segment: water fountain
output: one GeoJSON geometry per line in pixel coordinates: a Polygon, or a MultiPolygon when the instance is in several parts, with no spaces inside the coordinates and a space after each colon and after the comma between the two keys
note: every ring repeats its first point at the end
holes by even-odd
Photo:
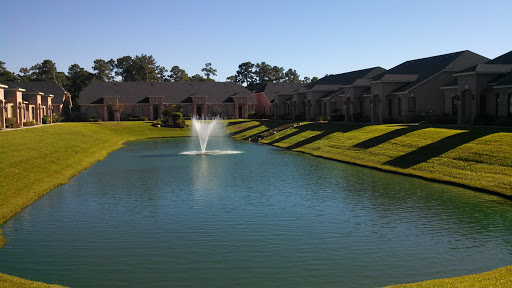
{"type": "Polygon", "coordinates": [[[207,145],[210,138],[212,136],[224,137],[225,126],[219,117],[209,119],[205,119],[204,117],[201,119],[192,119],[192,123],[193,135],[198,137],[201,151],[189,151],[183,152],[180,154],[189,155],[212,155],[231,154],[235,154],[242,153],[241,151],[223,150],[206,150],[207,145]]]}

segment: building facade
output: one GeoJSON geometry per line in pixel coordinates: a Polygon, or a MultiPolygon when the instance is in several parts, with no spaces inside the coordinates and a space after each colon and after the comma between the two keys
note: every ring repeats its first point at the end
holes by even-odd
{"type": "Polygon", "coordinates": [[[180,105],[185,117],[209,117],[217,116],[235,119],[248,118],[248,114],[255,111],[256,102],[251,92],[239,84],[219,82],[93,82],[80,93],[79,101],[80,111],[86,114],[88,118],[95,118],[105,121],[112,121],[117,120],[116,111],[120,118],[146,117],[150,120],[160,119],[163,110],[174,105],[180,105]]]}

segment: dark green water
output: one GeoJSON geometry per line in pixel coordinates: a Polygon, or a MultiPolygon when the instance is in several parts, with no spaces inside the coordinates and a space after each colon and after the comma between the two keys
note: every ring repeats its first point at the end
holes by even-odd
{"type": "Polygon", "coordinates": [[[510,201],[458,188],[380,172],[317,158],[272,147],[243,142],[232,142],[232,148],[246,152],[242,154],[207,156],[184,156],[178,154],[188,149],[187,140],[177,139],[137,142],[131,143],[76,177],[68,184],[54,190],[3,225],[2,229],[8,241],[0,251],[0,272],[29,279],[78,287],[371,287],[476,273],[512,264],[512,206],[510,201]]]}

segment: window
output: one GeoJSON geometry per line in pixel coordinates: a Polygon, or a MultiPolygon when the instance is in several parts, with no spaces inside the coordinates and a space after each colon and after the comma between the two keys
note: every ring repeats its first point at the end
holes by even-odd
{"type": "Polygon", "coordinates": [[[86,110],[87,117],[90,118],[98,118],[97,115],[98,117],[97,113],[98,115],[97,108],[95,107],[88,107],[86,110]]]}
{"type": "Polygon", "coordinates": [[[412,96],[414,97],[409,97],[408,100],[408,112],[416,112],[416,97],[412,96]]]}
{"type": "Polygon", "coordinates": [[[485,94],[481,94],[480,97],[480,113],[483,114],[487,112],[487,95],[485,94]]]}
{"type": "Polygon", "coordinates": [[[33,108],[31,109],[32,111],[31,112],[33,121],[35,118],[35,107],[31,107],[33,108]]]}
{"type": "Polygon", "coordinates": [[[398,116],[401,117],[402,115],[402,99],[400,96],[398,99],[398,116]]]}
{"type": "Polygon", "coordinates": [[[207,109],[207,113],[208,115],[212,115],[213,111],[213,107],[212,106],[208,106],[207,109]]]}
{"type": "Polygon", "coordinates": [[[393,116],[393,100],[394,99],[390,98],[388,100],[388,116],[391,117],[393,116]]]}
{"type": "Polygon", "coordinates": [[[508,111],[507,115],[508,113],[508,118],[512,118],[512,94],[509,94],[508,97],[508,110],[507,113],[508,111]]]}
{"type": "Polygon", "coordinates": [[[140,106],[136,106],[132,108],[132,113],[134,117],[142,117],[143,115],[143,108],[140,106]]]}
{"type": "Polygon", "coordinates": [[[499,93],[497,93],[495,99],[495,112],[496,116],[499,116],[499,102],[500,98],[499,100],[500,96],[499,93]]]}
{"type": "Polygon", "coordinates": [[[228,106],[224,104],[222,107],[222,114],[226,116],[228,116],[228,106]]]}

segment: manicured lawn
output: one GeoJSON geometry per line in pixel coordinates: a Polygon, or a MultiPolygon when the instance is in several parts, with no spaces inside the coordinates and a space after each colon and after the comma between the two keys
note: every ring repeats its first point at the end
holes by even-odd
{"type": "MultiPolygon", "coordinates": [[[[259,141],[277,146],[322,157],[361,165],[398,173],[451,183],[502,195],[506,197],[512,197],[512,128],[454,126],[438,127],[422,125],[372,125],[333,123],[304,123],[278,132],[259,141]]],[[[251,132],[258,133],[257,128],[245,132],[243,137],[249,137],[251,132]]],[[[260,121],[259,125],[251,121],[252,126],[267,126],[266,121],[260,121]]],[[[235,130],[248,123],[229,126],[235,130]]]]}
{"type": "Polygon", "coordinates": [[[487,288],[491,287],[496,288],[503,288],[512,287],[512,266],[508,266],[503,268],[498,269],[488,272],[460,277],[433,280],[409,284],[404,284],[392,286],[387,286],[390,288],[424,288],[451,287],[462,287],[483,288],[487,288]]]}
{"type": "MultiPolygon", "coordinates": [[[[436,127],[423,125],[367,125],[351,123],[306,123],[292,127],[267,131],[264,135],[256,135],[258,131],[254,129],[245,132],[243,137],[262,138],[259,142],[277,146],[322,157],[408,175],[455,184],[500,195],[512,199],[512,129],[495,127],[447,126],[436,127]],[[247,135],[253,132],[255,135],[247,135]]],[[[394,286],[397,287],[512,287],[512,265],[481,274],[394,286]]],[[[229,128],[236,132],[243,124],[233,123],[229,128]]],[[[266,120],[255,125],[253,120],[250,126],[270,126],[266,120]]],[[[271,127],[279,127],[279,124],[272,123],[271,127]]],[[[281,127],[286,126],[283,121],[281,127]]]]}
{"type": "Polygon", "coordinates": [[[27,280],[12,276],[0,273],[0,288],[31,288],[35,287],[42,288],[60,288],[65,286],[63,286],[47,284],[39,282],[27,280]]]}
{"type": "MultiPolygon", "coordinates": [[[[0,173],[3,179],[0,183],[0,225],[12,216],[42,196],[54,187],[68,182],[70,178],[106,157],[109,153],[120,148],[126,141],[153,138],[189,136],[190,132],[189,128],[181,129],[152,127],[146,122],[123,122],[119,124],[112,122],[101,122],[97,123],[65,123],[25,129],[6,131],[0,131],[0,151],[2,151],[2,161],[0,161],[0,173]]],[[[18,278],[0,274],[0,287],[47,287],[18,278]]],[[[0,229],[0,247],[4,244],[0,229]]]]}

